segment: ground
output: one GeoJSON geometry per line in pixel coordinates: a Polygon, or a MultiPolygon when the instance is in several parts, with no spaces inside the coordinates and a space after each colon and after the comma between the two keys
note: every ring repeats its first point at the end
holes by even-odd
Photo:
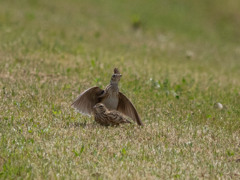
{"type": "Polygon", "coordinates": [[[72,0],[67,1],[61,0],[24,0],[20,1],[2,0],[0,4],[0,156],[0,179],[165,179],[240,179],[240,60],[240,24],[239,1],[231,0],[194,1],[160,0],[140,1],[84,0],[80,1],[72,0]],[[136,124],[105,128],[95,124],[93,118],[79,114],[70,105],[80,92],[92,86],[99,86],[103,88],[109,83],[114,67],[118,67],[123,76],[120,82],[120,90],[133,102],[141,117],[145,127],[138,127],[136,124]],[[217,106],[220,102],[223,107],[217,106]]]}

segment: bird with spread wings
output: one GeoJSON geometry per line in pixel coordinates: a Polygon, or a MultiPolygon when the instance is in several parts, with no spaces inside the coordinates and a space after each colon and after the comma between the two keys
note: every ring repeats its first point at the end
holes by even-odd
{"type": "Polygon", "coordinates": [[[131,102],[124,94],[119,91],[118,86],[121,76],[122,76],[117,68],[114,68],[114,73],[111,78],[110,83],[104,90],[98,87],[92,87],[82,92],[72,104],[72,106],[80,112],[80,113],[90,115],[93,113],[93,108],[97,103],[101,103],[105,105],[105,107],[109,110],[116,110],[120,112],[134,120],[138,125],[142,126],[143,124],[134,106],[131,102]]]}

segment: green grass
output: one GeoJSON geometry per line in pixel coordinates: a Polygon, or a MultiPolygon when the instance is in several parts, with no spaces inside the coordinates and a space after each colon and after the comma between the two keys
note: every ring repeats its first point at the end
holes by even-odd
{"type": "Polygon", "coordinates": [[[0,179],[7,179],[164,179],[239,179],[240,175],[240,65],[240,24],[239,1],[233,0],[226,1],[220,0],[183,1],[171,0],[130,1],[76,0],[65,1],[29,0],[0,0],[0,7],[0,179]],[[132,100],[138,111],[145,126],[141,128],[135,125],[105,128],[94,123],[93,119],[77,113],[69,106],[81,91],[96,85],[103,87],[108,84],[114,67],[118,67],[123,76],[120,82],[120,90],[132,100]],[[213,105],[219,101],[225,107],[220,110],[213,105]]]}

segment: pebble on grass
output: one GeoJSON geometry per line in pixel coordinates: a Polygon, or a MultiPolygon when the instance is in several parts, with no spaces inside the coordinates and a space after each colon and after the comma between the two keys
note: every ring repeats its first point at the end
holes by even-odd
{"type": "Polygon", "coordinates": [[[215,103],[214,107],[217,109],[221,109],[219,110],[223,109],[223,105],[222,104],[218,102],[219,103],[215,103]]]}

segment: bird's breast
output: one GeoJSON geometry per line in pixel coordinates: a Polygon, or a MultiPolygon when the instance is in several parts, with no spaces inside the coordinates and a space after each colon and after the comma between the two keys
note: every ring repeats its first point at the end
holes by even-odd
{"type": "Polygon", "coordinates": [[[109,94],[105,99],[103,99],[102,103],[106,106],[108,110],[115,110],[117,109],[119,100],[117,92],[115,95],[115,93],[111,93],[113,94],[109,94]]]}

